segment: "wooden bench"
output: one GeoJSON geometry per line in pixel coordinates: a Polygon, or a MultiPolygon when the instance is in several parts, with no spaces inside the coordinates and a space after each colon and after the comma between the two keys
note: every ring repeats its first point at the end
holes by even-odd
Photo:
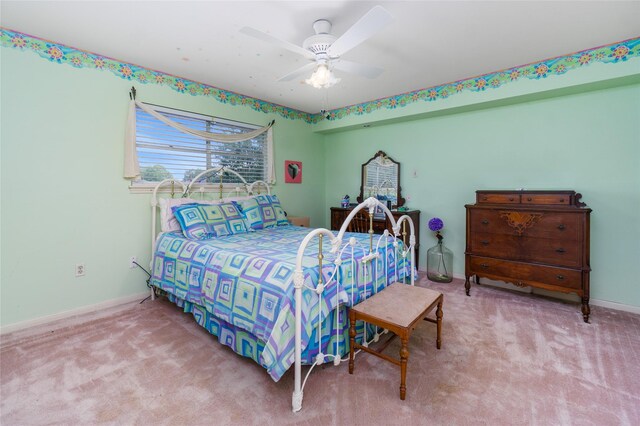
{"type": "Polygon", "coordinates": [[[401,370],[400,399],[404,401],[406,394],[406,368],[409,355],[408,346],[409,337],[419,322],[423,319],[437,324],[436,348],[441,349],[441,336],[443,295],[436,291],[420,287],[399,283],[393,283],[385,289],[351,308],[349,312],[350,324],[350,346],[349,373],[353,375],[354,365],[354,353],[357,348],[400,366],[401,370]],[[356,332],[356,323],[360,320],[387,329],[401,338],[400,360],[393,358],[382,353],[386,345],[376,351],[355,342],[356,332]],[[437,305],[436,320],[426,317],[437,305]]]}

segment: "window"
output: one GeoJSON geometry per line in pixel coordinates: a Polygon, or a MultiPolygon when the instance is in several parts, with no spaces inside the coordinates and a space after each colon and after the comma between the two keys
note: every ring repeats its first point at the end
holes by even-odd
{"type": "MultiPolygon", "coordinates": [[[[249,183],[258,180],[268,181],[267,171],[268,153],[266,132],[250,140],[236,143],[227,143],[205,140],[184,133],[165,124],[139,108],[136,108],[136,146],[141,175],[141,179],[135,182],[133,186],[142,186],[146,183],[158,182],[168,178],[185,181],[190,181],[202,171],[219,166],[226,166],[239,173],[249,183]]],[[[169,108],[153,106],[157,111],[168,118],[193,129],[214,133],[229,134],[245,133],[260,128],[249,124],[219,119],[204,115],[169,108]]],[[[224,176],[224,183],[236,183],[240,180],[234,175],[224,176]]],[[[208,182],[219,181],[219,176],[212,176],[207,179],[208,182]]]]}

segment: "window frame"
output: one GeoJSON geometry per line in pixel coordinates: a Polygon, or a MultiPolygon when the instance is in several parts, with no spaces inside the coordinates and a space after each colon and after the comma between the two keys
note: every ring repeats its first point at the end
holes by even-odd
{"type": "MultiPolygon", "coordinates": [[[[172,115],[179,115],[188,118],[206,121],[206,128],[208,132],[211,126],[217,124],[240,127],[253,130],[258,129],[262,126],[250,123],[218,117],[211,115],[175,108],[145,102],[144,104],[152,106],[157,112],[172,115]]],[[[145,182],[141,180],[133,180],[128,182],[128,185],[130,193],[151,193],[161,181],[145,182]]],[[[219,183],[203,182],[191,184],[191,192],[202,191],[209,193],[219,191],[220,188],[219,183]]],[[[225,194],[234,190],[241,184],[237,183],[223,183],[223,192],[225,194]]],[[[171,193],[171,185],[163,185],[158,192],[163,193],[171,193]]],[[[267,157],[268,143],[266,140],[263,150],[263,154],[267,157]]],[[[268,157],[265,163],[264,175],[268,173],[268,157]]],[[[136,152],[138,148],[137,131],[137,119],[136,122],[136,152]]],[[[268,178],[264,176],[260,179],[267,182],[268,178]]],[[[176,178],[173,180],[184,182],[183,180],[176,178]]],[[[211,143],[211,141],[202,139],[206,143],[211,143]]],[[[274,186],[276,182],[270,183],[269,186],[274,186]]],[[[140,109],[136,106],[136,114],[140,109]]],[[[248,185],[254,182],[247,181],[248,185]]]]}

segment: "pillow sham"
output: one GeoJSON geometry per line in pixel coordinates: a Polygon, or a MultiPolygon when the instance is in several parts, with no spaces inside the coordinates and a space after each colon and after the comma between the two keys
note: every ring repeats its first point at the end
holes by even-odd
{"type": "Polygon", "coordinates": [[[172,210],[173,207],[188,204],[218,204],[222,201],[216,200],[198,200],[191,198],[160,198],[158,201],[160,208],[160,218],[161,232],[168,232],[181,230],[181,227],[179,223],[176,219],[172,210]]]}
{"type": "Polygon", "coordinates": [[[253,230],[266,229],[278,226],[290,225],[277,197],[273,195],[259,195],[247,200],[236,202],[239,206],[244,217],[246,226],[253,230]]]}
{"type": "Polygon", "coordinates": [[[221,203],[217,204],[188,204],[171,207],[173,212],[185,237],[190,239],[201,240],[235,234],[246,233],[247,229],[242,215],[234,203],[221,203]]]}
{"type": "Polygon", "coordinates": [[[241,210],[247,227],[253,230],[257,230],[271,228],[277,226],[277,221],[275,211],[269,198],[265,195],[258,195],[260,196],[255,196],[250,199],[237,202],[241,210]]]}
{"type": "Polygon", "coordinates": [[[286,226],[290,225],[290,224],[282,207],[280,201],[276,195],[270,195],[268,196],[270,199],[276,215],[277,226],[286,226]]]}

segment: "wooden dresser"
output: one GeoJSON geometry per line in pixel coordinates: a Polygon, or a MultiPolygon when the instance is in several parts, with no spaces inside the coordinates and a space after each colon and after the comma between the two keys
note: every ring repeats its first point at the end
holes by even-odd
{"type": "Polygon", "coordinates": [[[486,191],[476,191],[476,204],[466,206],[465,294],[470,295],[470,276],[483,277],[512,283],[520,287],[528,286],[566,293],[577,293],[582,299],[582,312],[584,321],[588,322],[590,313],[589,300],[589,286],[590,260],[589,254],[590,208],[580,201],[581,194],[571,191],[486,191]]]}
{"type": "MultiPolygon", "coordinates": [[[[392,210],[391,213],[396,221],[403,215],[407,215],[412,219],[414,226],[416,240],[415,255],[416,263],[419,263],[420,229],[420,210],[414,210],[400,211],[392,210]]],[[[352,209],[350,208],[331,207],[331,230],[339,230],[352,209]]],[[[384,219],[378,219],[374,218],[373,224],[374,234],[382,234],[386,228],[392,234],[391,224],[386,215],[384,219]]],[[[367,222],[364,229],[349,229],[354,232],[367,232],[368,228],[368,224],[367,222]]],[[[407,244],[408,244],[409,229],[407,229],[407,241],[402,240],[407,244]]]]}

